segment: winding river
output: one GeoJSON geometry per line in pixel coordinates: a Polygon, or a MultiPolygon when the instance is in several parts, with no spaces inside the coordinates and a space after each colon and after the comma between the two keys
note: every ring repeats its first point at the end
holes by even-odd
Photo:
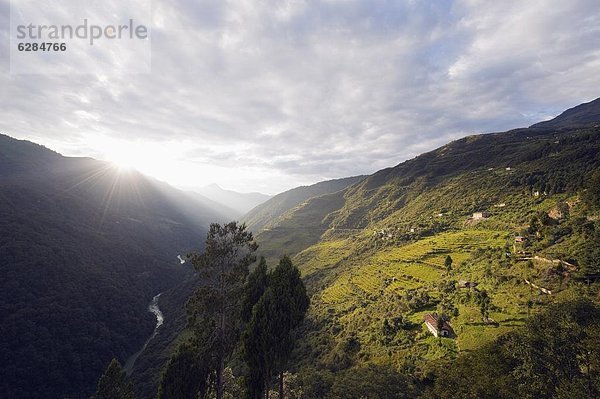
{"type": "Polygon", "coordinates": [[[141,349],[137,352],[128,358],[125,364],[125,370],[128,375],[131,374],[134,365],[137,359],[143,352],[146,348],[149,343],[157,334],[158,330],[162,325],[164,321],[164,317],[158,305],[159,299],[162,294],[162,292],[154,296],[148,307],[148,311],[154,314],[156,318],[156,325],[154,330],[152,334],[146,341],[141,349]]]}

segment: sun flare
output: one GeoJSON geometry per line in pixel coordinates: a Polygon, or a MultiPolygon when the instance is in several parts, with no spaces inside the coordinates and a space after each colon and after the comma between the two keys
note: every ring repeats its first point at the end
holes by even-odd
{"type": "Polygon", "coordinates": [[[110,160],[110,161],[119,171],[120,172],[129,172],[135,170],[136,168],[132,161],[127,159],[120,159],[116,160],[110,160]]]}

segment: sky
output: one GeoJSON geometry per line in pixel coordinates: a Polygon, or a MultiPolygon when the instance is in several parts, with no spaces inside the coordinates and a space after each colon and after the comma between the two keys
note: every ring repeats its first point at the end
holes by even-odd
{"type": "MultiPolygon", "coordinates": [[[[152,0],[150,37],[151,65],[149,73],[132,73],[119,69],[85,68],[75,74],[67,62],[52,65],[69,73],[20,74],[10,70],[10,1],[0,0],[0,133],[31,140],[69,156],[87,156],[126,164],[185,190],[212,184],[243,192],[257,191],[269,194],[331,178],[374,173],[466,135],[507,130],[554,117],[566,109],[600,96],[600,8],[597,0],[506,0],[500,1],[452,0],[363,0],[152,0]]],[[[103,0],[123,20],[134,5],[148,6],[148,0],[103,0]]],[[[111,60],[111,48],[98,44],[94,49],[111,60]]]]}

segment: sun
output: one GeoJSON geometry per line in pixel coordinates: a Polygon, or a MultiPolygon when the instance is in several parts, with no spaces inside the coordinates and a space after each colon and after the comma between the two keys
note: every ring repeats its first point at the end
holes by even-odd
{"type": "MultiPolygon", "coordinates": [[[[129,140],[125,138],[116,138],[95,136],[89,138],[88,142],[95,147],[99,159],[103,160],[122,176],[126,176],[138,173],[176,186],[188,188],[195,185],[200,176],[210,176],[211,181],[222,181],[222,176],[226,176],[220,166],[190,161],[185,155],[187,150],[193,147],[194,142],[168,141],[157,141],[129,140]]],[[[236,169],[232,174],[237,177],[240,172],[236,169]]]]}
{"type": "Polygon", "coordinates": [[[136,161],[128,152],[124,151],[117,150],[114,150],[104,158],[108,161],[121,172],[127,172],[132,171],[136,169],[136,161]]]}
{"type": "Polygon", "coordinates": [[[124,159],[126,160],[111,160],[111,162],[119,171],[120,172],[130,172],[135,170],[136,168],[133,162],[130,160],[124,159]]]}

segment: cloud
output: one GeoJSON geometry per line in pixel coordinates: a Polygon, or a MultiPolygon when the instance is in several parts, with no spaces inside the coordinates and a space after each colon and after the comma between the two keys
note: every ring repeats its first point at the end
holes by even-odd
{"type": "MultiPolygon", "coordinates": [[[[257,186],[270,193],[327,178],[369,173],[395,164],[469,133],[498,131],[528,125],[598,96],[596,88],[600,86],[600,13],[595,0],[547,1],[384,1],[368,2],[349,0],[226,1],[154,0],[152,35],[152,74],[129,75],[100,70],[91,75],[10,75],[5,68],[0,76],[0,131],[19,137],[34,139],[66,153],[106,157],[107,148],[91,147],[89,137],[96,136],[128,142],[165,143],[165,148],[181,148],[181,152],[165,154],[198,177],[187,186],[202,185],[220,177],[222,186],[253,192],[257,186]],[[220,171],[218,176],[200,173],[213,167],[220,171]]],[[[4,68],[8,63],[5,39],[1,46],[4,68]]],[[[5,1],[0,6],[2,22],[8,19],[5,1]]],[[[7,31],[0,31],[0,37],[7,39],[7,31]]]]}

